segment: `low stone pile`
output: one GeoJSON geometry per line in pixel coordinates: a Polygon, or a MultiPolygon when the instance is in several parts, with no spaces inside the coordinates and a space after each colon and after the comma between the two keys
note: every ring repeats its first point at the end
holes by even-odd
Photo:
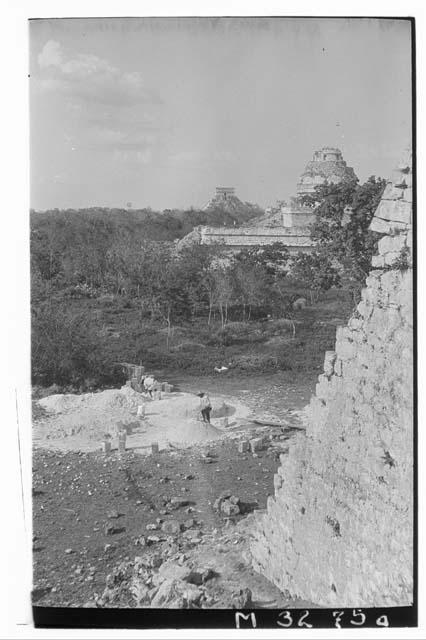
{"type": "Polygon", "coordinates": [[[213,507],[215,510],[229,517],[231,516],[235,516],[241,513],[240,507],[241,503],[240,498],[235,496],[229,491],[227,492],[223,492],[215,501],[213,507]]]}
{"type": "Polygon", "coordinates": [[[235,589],[227,594],[218,583],[220,576],[211,565],[194,562],[186,552],[189,548],[186,542],[168,537],[165,543],[151,552],[147,551],[144,555],[135,557],[133,561],[120,562],[106,578],[106,586],[102,594],[94,596],[94,603],[90,602],[85,606],[110,607],[183,608],[245,608],[251,605],[252,594],[249,588],[235,589]]]}

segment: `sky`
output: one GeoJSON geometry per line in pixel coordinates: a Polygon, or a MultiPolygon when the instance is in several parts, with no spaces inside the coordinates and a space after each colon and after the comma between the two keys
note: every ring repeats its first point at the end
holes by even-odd
{"type": "Polygon", "coordinates": [[[297,180],[316,148],[336,145],[362,182],[371,175],[389,177],[411,135],[411,26],[409,21],[366,19],[212,18],[135,18],[85,19],[30,20],[30,137],[31,205],[32,209],[101,207],[166,208],[204,207],[218,185],[234,186],[240,199],[266,206],[295,194],[297,180]]]}

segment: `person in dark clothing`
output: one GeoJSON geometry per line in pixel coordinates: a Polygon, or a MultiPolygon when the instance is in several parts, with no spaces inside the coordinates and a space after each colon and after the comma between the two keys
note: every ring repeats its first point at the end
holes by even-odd
{"type": "Polygon", "coordinates": [[[210,423],[210,413],[212,408],[211,405],[209,397],[206,393],[202,392],[201,392],[197,394],[200,398],[200,407],[202,418],[204,423],[210,423]]]}

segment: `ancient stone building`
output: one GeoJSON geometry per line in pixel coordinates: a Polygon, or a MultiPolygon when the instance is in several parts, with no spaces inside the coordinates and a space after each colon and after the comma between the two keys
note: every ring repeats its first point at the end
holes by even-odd
{"type": "Polygon", "coordinates": [[[315,187],[327,182],[330,183],[337,183],[346,180],[357,180],[356,175],[352,167],[348,167],[339,149],[330,147],[324,147],[314,152],[313,159],[306,166],[298,181],[297,188],[297,197],[314,193],[315,187]]]}
{"type": "Polygon", "coordinates": [[[204,210],[211,208],[220,207],[226,205],[235,200],[239,201],[235,193],[235,187],[222,187],[218,186],[215,191],[215,195],[211,198],[205,206],[204,210]]]}
{"type": "Polygon", "coordinates": [[[257,517],[251,549],[254,567],[284,591],[321,606],[391,606],[411,604],[413,599],[413,313],[411,254],[412,244],[412,191],[411,154],[407,154],[387,186],[371,224],[371,229],[382,234],[360,302],[347,325],[337,330],[335,351],[325,353],[324,372],[319,377],[315,395],[309,405],[306,433],[301,432],[287,454],[281,456],[281,465],[274,479],[275,495],[268,498],[267,510],[257,517]]]}
{"type": "MultiPolygon", "coordinates": [[[[306,166],[297,184],[297,195],[291,198],[289,203],[278,200],[277,205],[266,210],[266,215],[249,220],[242,226],[236,228],[203,226],[196,228],[187,238],[183,239],[183,245],[193,241],[205,244],[218,244],[232,252],[238,251],[246,247],[257,245],[261,246],[279,242],[285,244],[290,253],[307,252],[312,250],[312,245],[309,226],[315,221],[315,207],[302,204],[301,199],[302,195],[312,194],[316,186],[329,182],[335,183],[348,179],[357,179],[353,169],[347,166],[339,149],[324,147],[314,153],[313,158],[306,166]]],[[[215,197],[210,200],[206,208],[221,207],[229,211],[233,201],[237,200],[234,189],[226,187],[217,187],[215,197]]]]}

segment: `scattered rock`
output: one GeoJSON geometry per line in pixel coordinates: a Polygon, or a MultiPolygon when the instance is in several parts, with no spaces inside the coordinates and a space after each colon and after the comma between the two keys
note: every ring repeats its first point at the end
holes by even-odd
{"type": "Polygon", "coordinates": [[[200,586],[217,575],[210,567],[205,569],[197,570],[192,570],[189,575],[185,578],[186,582],[199,586],[200,586]]]}
{"type": "Polygon", "coordinates": [[[243,588],[231,594],[231,609],[241,609],[250,608],[252,605],[252,591],[248,588],[243,588]]]}
{"type": "Polygon", "coordinates": [[[121,516],[120,515],[117,510],[112,510],[107,513],[107,517],[110,519],[117,519],[121,516]]]}
{"type": "Polygon", "coordinates": [[[188,506],[189,505],[189,501],[180,497],[174,497],[170,499],[170,506],[175,509],[188,506]]]}
{"type": "Polygon", "coordinates": [[[204,594],[197,586],[189,584],[182,592],[182,597],[184,601],[184,606],[186,605],[187,608],[192,608],[198,605],[201,599],[204,594]]]}
{"type": "Polygon", "coordinates": [[[202,533],[197,529],[188,529],[182,534],[184,538],[193,543],[199,542],[201,541],[202,533]]]}
{"type": "Polygon", "coordinates": [[[175,581],[171,579],[166,579],[160,586],[157,592],[154,596],[151,601],[151,607],[157,608],[162,607],[169,603],[174,595],[174,583],[175,581]]]}
{"type": "Polygon", "coordinates": [[[70,554],[74,553],[73,549],[69,548],[65,550],[65,554],[69,555],[70,554]]]}
{"type": "Polygon", "coordinates": [[[186,529],[190,529],[195,526],[196,523],[194,519],[192,518],[188,518],[184,523],[185,530],[186,529]]]}
{"type": "Polygon", "coordinates": [[[168,560],[162,564],[156,576],[154,576],[154,584],[160,584],[166,580],[186,580],[191,573],[191,569],[186,565],[181,565],[176,562],[172,560],[168,560]]]}
{"type": "Polygon", "coordinates": [[[170,534],[176,534],[180,532],[181,530],[181,526],[179,522],[175,520],[170,520],[163,523],[161,528],[163,532],[170,534]]]}
{"type": "Polygon", "coordinates": [[[229,500],[225,500],[222,504],[221,507],[221,511],[227,516],[234,516],[239,514],[240,513],[240,509],[238,505],[238,504],[233,503],[229,500]]]}
{"type": "Polygon", "coordinates": [[[153,530],[158,530],[160,528],[158,524],[154,523],[152,523],[147,525],[146,524],[146,529],[150,531],[153,530]]]}

